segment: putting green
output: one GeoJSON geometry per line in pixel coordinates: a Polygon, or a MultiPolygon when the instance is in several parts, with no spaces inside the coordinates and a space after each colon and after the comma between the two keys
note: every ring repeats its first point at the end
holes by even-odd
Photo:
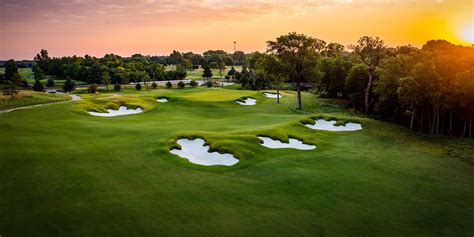
{"type": "Polygon", "coordinates": [[[473,139],[431,138],[412,133],[402,127],[353,115],[326,100],[317,99],[314,95],[304,93],[304,112],[295,112],[295,93],[283,92],[280,105],[273,99],[264,97],[261,92],[218,89],[196,88],[192,89],[164,89],[145,91],[123,90],[118,96],[102,95],[84,95],[81,101],[14,111],[0,116],[0,236],[161,236],[165,235],[222,236],[260,235],[396,236],[471,236],[474,229],[474,167],[456,157],[447,155],[452,144],[460,144],[472,150],[474,146],[473,139]],[[199,166],[170,153],[178,138],[203,137],[212,149],[232,154],[240,160],[235,166],[199,166]],[[354,132],[339,132],[312,130],[300,123],[320,115],[361,123],[364,129],[354,132]],[[257,135],[267,136],[287,142],[288,136],[316,145],[315,150],[272,149],[261,146],[257,135]],[[109,108],[117,109],[121,105],[144,108],[144,113],[109,118],[90,116],[87,111],[102,112],[109,108]],[[247,95],[258,100],[256,106],[242,106],[234,102],[247,95]],[[158,97],[170,98],[168,103],[156,103],[158,97]]]}

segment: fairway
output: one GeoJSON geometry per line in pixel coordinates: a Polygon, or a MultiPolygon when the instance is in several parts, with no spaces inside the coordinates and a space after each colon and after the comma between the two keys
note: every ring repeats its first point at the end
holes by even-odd
{"type": "Polygon", "coordinates": [[[122,90],[118,96],[102,95],[81,95],[85,100],[10,112],[0,117],[0,236],[9,236],[271,236],[471,236],[474,229],[474,166],[448,154],[448,147],[461,143],[471,151],[474,146],[473,139],[431,138],[413,133],[402,127],[358,116],[306,92],[303,97],[305,112],[294,112],[295,92],[282,92],[281,104],[257,91],[231,90],[215,88],[141,90],[122,90]],[[199,166],[170,153],[179,138],[203,138],[212,149],[232,154],[240,161],[232,166],[199,166]],[[332,117],[362,124],[363,130],[343,132],[313,130],[300,123],[316,116],[332,117]],[[288,136],[317,147],[313,150],[273,149],[262,146],[257,136],[267,136],[288,142],[288,136]],[[114,117],[93,117],[87,111],[103,112],[110,108],[117,109],[121,104],[144,109],[143,113],[114,117]],[[234,101],[248,96],[258,100],[255,106],[241,106],[234,101]],[[167,97],[168,103],[157,103],[158,97],[167,97]]]}

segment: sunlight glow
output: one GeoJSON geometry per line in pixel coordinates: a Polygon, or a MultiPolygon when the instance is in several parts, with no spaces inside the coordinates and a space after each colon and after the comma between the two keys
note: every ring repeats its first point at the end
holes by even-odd
{"type": "Polygon", "coordinates": [[[464,28],[462,32],[462,39],[470,43],[474,43],[474,23],[471,23],[464,27],[464,28]]]}

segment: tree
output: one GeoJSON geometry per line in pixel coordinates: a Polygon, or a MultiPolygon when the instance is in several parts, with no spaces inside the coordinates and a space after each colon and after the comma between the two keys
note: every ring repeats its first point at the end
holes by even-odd
{"type": "Polygon", "coordinates": [[[168,81],[165,86],[166,86],[167,89],[171,89],[172,87],[172,83],[169,81],[168,81]]]}
{"type": "Polygon", "coordinates": [[[257,60],[255,64],[255,68],[257,72],[257,77],[261,83],[256,84],[262,84],[257,86],[257,89],[265,89],[266,83],[270,83],[277,91],[277,103],[280,103],[280,89],[282,85],[285,80],[285,74],[286,70],[283,65],[278,58],[272,55],[266,55],[261,57],[257,60]]]}
{"type": "Polygon", "coordinates": [[[8,81],[12,81],[14,75],[19,73],[18,70],[16,63],[13,59],[9,59],[4,65],[5,69],[4,80],[8,81]]]}
{"type": "Polygon", "coordinates": [[[33,71],[35,80],[43,80],[45,79],[45,75],[43,70],[38,66],[35,65],[33,68],[33,71]]]}
{"type": "Polygon", "coordinates": [[[236,71],[234,67],[232,66],[230,70],[228,71],[227,75],[233,79],[235,79],[235,75],[236,71]]]}
{"type": "Polygon", "coordinates": [[[75,86],[75,82],[70,79],[72,78],[68,77],[67,77],[65,82],[63,86],[63,89],[66,93],[74,91],[75,86]]]}
{"type": "Polygon", "coordinates": [[[198,85],[196,81],[192,80],[191,81],[189,85],[194,88],[195,87],[198,85]]]}
{"type": "Polygon", "coordinates": [[[11,99],[15,99],[13,98],[19,93],[17,85],[10,81],[6,81],[3,85],[2,89],[3,93],[3,95],[6,95],[11,97],[11,99]]]}
{"type": "Polygon", "coordinates": [[[146,89],[149,90],[149,82],[151,78],[150,77],[148,74],[145,74],[142,79],[145,85],[146,85],[146,89]]]}
{"type": "Polygon", "coordinates": [[[114,87],[114,91],[120,91],[121,89],[121,85],[119,84],[115,84],[114,87]]]}
{"type": "Polygon", "coordinates": [[[106,69],[102,74],[102,84],[103,82],[106,86],[106,90],[108,91],[108,86],[111,82],[111,78],[109,73],[106,69]]]}
{"type": "Polygon", "coordinates": [[[210,88],[214,85],[213,84],[212,81],[207,81],[206,84],[207,87],[210,88]]]}
{"type": "Polygon", "coordinates": [[[185,87],[185,83],[183,81],[179,81],[177,85],[179,89],[183,89],[185,87]]]}
{"type": "Polygon", "coordinates": [[[138,83],[135,85],[135,89],[138,91],[142,90],[140,89],[142,88],[140,83],[138,83]]]}
{"type": "Polygon", "coordinates": [[[33,90],[35,91],[42,92],[44,89],[43,84],[39,81],[41,80],[35,79],[35,81],[33,85],[33,90]]]}
{"type": "Polygon", "coordinates": [[[55,83],[55,81],[51,78],[50,78],[47,80],[46,87],[53,87],[55,83]]]}
{"type": "Polygon", "coordinates": [[[173,50],[173,51],[170,55],[168,61],[168,63],[172,65],[176,65],[180,63],[182,61],[183,57],[181,53],[177,51],[173,50]]]}
{"type": "Polygon", "coordinates": [[[208,79],[209,81],[210,77],[211,79],[213,75],[209,67],[210,66],[205,66],[204,69],[202,77],[208,79]]]}
{"type": "Polygon", "coordinates": [[[298,110],[302,110],[301,91],[301,83],[305,82],[314,81],[319,76],[316,70],[315,70],[319,53],[324,48],[326,43],[324,41],[307,36],[303,34],[298,34],[294,32],[279,37],[274,41],[267,41],[267,52],[274,54],[284,64],[287,70],[286,73],[290,80],[296,84],[298,105],[298,110]]]}
{"type": "Polygon", "coordinates": [[[153,89],[156,89],[157,87],[157,85],[154,81],[151,86],[152,86],[153,89]]]}
{"type": "Polygon", "coordinates": [[[351,49],[359,56],[363,63],[367,65],[368,69],[368,80],[364,98],[365,112],[367,115],[369,112],[369,96],[373,82],[374,75],[375,71],[379,65],[384,56],[385,48],[384,41],[378,38],[379,37],[374,38],[367,36],[362,36],[358,41],[357,45],[350,45],[349,48],[351,49]]]}
{"type": "Polygon", "coordinates": [[[44,49],[43,49],[34,57],[34,61],[35,61],[37,66],[43,70],[43,72],[48,73],[49,76],[51,59],[48,54],[48,51],[44,49]]]}
{"type": "Polygon", "coordinates": [[[97,88],[98,88],[97,84],[93,83],[94,84],[90,84],[88,87],[88,92],[92,94],[97,92],[97,88]]]}
{"type": "Polygon", "coordinates": [[[220,74],[220,78],[222,79],[223,73],[226,68],[225,66],[224,59],[223,61],[222,57],[219,57],[218,61],[217,62],[217,69],[218,69],[220,74]]]}

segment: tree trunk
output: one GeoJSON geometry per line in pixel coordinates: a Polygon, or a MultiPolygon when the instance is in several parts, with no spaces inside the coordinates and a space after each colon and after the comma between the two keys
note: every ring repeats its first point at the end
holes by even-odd
{"type": "Polygon", "coordinates": [[[369,78],[367,86],[365,93],[365,102],[364,100],[365,106],[365,114],[368,114],[369,110],[369,95],[372,84],[373,76],[373,72],[369,72],[369,78]]]}
{"type": "Polygon", "coordinates": [[[279,105],[280,102],[280,98],[279,89],[277,86],[277,102],[279,105]]]}
{"type": "Polygon", "coordinates": [[[451,135],[452,131],[452,120],[453,112],[451,109],[450,113],[449,128],[449,132],[451,135]]]}
{"type": "Polygon", "coordinates": [[[465,119],[464,123],[462,135],[462,137],[464,137],[466,133],[467,127],[467,122],[465,119]]]}
{"type": "Polygon", "coordinates": [[[296,85],[297,87],[297,94],[298,106],[298,110],[302,110],[301,92],[300,84],[299,80],[296,85]]]}
{"type": "Polygon", "coordinates": [[[108,93],[108,84],[106,84],[106,90],[108,93]]]}
{"type": "Polygon", "coordinates": [[[438,135],[439,133],[439,127],[440,121],[439,114],[439,110],[437,107],[436,112],[436,130],[435,134],[438,135]]]}
{"type": "Polygon", "coordinates": [[[424,107],[422,110],[420,122],[420,132],[423,132],[423,127],[424,113],[424,107]]]}
{"type": "Polygon", "coordinates": [[[469,121],[469,137],[471,137],[472,133],[472,110],[470,110],[469,121]]]}
{"type": "Polygon", "coordinates": [[[428,110],[428,116],[427,114],[428,120],[428,124],[430,135],[432,134],[432,127],[431,112],[430,114],[431,110],[429,108],[428,110]]]}
{"type": "Polygon", "coordinates": [[[413,125],[415,117],[416,109],[413,109],[410,123],[410,130],[413,130],[413,125]]]}

